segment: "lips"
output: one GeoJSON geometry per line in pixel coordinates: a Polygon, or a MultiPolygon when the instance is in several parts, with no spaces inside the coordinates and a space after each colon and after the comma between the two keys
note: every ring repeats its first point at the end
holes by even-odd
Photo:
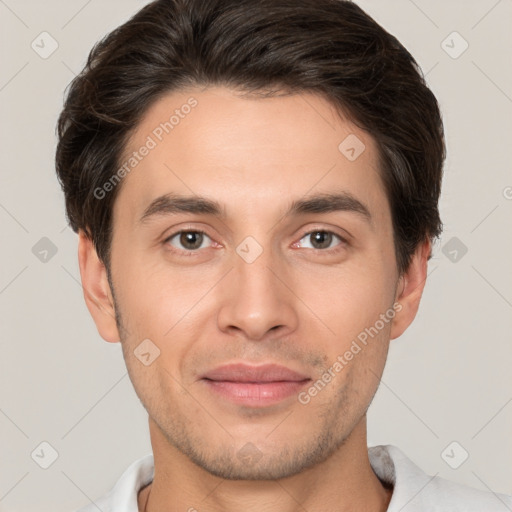
{"type": "Polygon", "coordinates": [[[214,396],[238,405],[255,408],[261,408],[276,404],[299,393],[304,386],[308,384],[311,380],[308,376],[280,365],[274,364],[268,364],[260,366],[254,366],[243,364],[228,364],[207,372],[201,379],[208,389],[214,396]]]}
{"type": "Polygon", "coordinates": [[[231,364],[219,367],[206,373],[202,378],[214,381],[221,381],[251,383],[264,383],[284,381],[293,382],[298,382],[310,379],[308,376],[301,374],[286,367],[275,364],[268,364],[260,366],[252,366],[244,364],[231,364]]]}

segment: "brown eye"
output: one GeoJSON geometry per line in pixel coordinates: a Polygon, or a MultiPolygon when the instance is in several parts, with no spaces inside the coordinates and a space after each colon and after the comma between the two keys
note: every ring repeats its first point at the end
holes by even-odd
{"type": "Polygon", "coordinates": [[[336,234],[330,231],[324,230],[315,230],[307,233],[301,238],[300,243],[302,246],[305,243],[304,240],[310,240],[311,248],[315,250],[320,250],[326,252],[330,252],[331,250],[335,250],[340,246],[344,246],[346,242],[343,238],[336,234]],[[341,243],[336,244],[336,238],[343,243],[339,244],[341,243]],[[334,246],[332,245],[334,241],[334,246]]]}
{"type": "Polygon", "coordinates": [[[307,235],[311,237],[312,245],[317,249],[322,249],[329,248],[333,238],[333,234],[328,232],[322,231],[318,231],[307,235]]]}
{"type": "Polygon", "coordinates": [[[195,251],[201,248],[205,240],[210,238],[205,232],[199,231],[191,231],[180,231],[172,235],[165,240],[165,243],[169,243],[173,247],[179,250],[190,252],[191,251],[195,251]]]}

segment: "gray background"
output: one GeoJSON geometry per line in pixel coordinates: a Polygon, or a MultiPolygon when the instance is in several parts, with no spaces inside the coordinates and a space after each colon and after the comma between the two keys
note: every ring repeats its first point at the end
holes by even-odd
{"type": "MultiPolygon", "coordinates": [[[[151,450],[146,415],[127,376],[119,344],[106,343],[99,337],[83,301],[77,259],[77,237],[65,224],[63,197],[54,174],[55,125],[66,85],[83,66],[89,50],[99,38],[129,18],[146,2],[138,0],[44,0],[0,0],[1,74],[0,82],[1,160],[0,219],[2,230],[0,277],[1,339],[0,403],[0,511],[70,512],[107,492],[128,465],[151,450]],[[39,55],[52,49],[49,36],[39,36],[46,30],[59,46],[47,59],[39,55]],[[59,456],[46,470],[41,467],[52,462],[52,448],[59,456]]],[[[359,4],[391,33],[395,34],[417,59],[442,107],[447,135],[448,154],[441,207],[445,230],[429,266],[429,276],[418,316],[407,332],[392,344],[381,386],[369,411],[369,444],[396,444],[425,471],[479,488],[512,494],[512,392],[511,387],[512,331],[512,177],[510,163],[512,76],[510,65],[512,4],[510,0],[449,1],[405,0],[358,0],[359,4]]]]}

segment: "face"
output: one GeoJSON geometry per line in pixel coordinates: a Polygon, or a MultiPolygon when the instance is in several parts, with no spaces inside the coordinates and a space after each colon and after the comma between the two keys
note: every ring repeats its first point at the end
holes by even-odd
{"type": "Polygon", "coordinates": [[[379,174],[377,148],[370,135],[340,117],[326,100],[310,93],[269,98],[242,97],[231,90],[219,87],[168,94],[149,109],[128,143],[125,158],[138,151],[137,162],[125,177],[114,206],[111,264],[117,336],[109,318],[97,323],[105,340],[121,341],[127,368],[137,394],[162,438],[202,468],[224,478],[246,479],[281,478],[296,474],[331,456],[362,425],[383,369],[390,339],[400,334],[399,278],[396,269],[390,209],[379,174]],[[172,127],[164,124],[176,112],[172,127]]]}

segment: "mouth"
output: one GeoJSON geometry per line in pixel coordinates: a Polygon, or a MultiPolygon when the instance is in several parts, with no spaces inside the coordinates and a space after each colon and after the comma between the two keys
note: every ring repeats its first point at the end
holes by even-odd
{"type": "Polygon", "coordinates": [[[275,404],[300,392],[312,379],[305,375],[280,365],[270,364],[255,366],[244,364],[231,364],[219,367],[206,373],[201,379],[212,393],[216,396],[239,405],[244,405],[252,407],[263,407],[275,404]]]}

